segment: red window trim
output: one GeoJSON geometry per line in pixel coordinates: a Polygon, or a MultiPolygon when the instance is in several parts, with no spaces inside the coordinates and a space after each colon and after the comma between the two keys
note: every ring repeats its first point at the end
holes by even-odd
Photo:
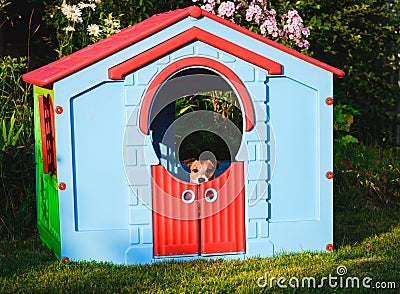
{"type": "Polygon", "coordinates": [[[45,96],[40,94],[38,98],[39,100],[40,124],[42,146],[43,168],[43,172],[46,174],[52,173],[56,173],[57,168],[56,161],[55,137],[54,118],[54,109],[52,101],[52,97],[49,95],[45,96]]]}

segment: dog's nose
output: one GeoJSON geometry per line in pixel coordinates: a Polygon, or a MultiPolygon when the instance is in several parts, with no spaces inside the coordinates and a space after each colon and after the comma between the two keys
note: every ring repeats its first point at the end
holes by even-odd
{"type": "Polygon", "coordinates": [[[205,182],[205,178],[200,178],[199,177],[198,182],[201,183],[205,182]]]}

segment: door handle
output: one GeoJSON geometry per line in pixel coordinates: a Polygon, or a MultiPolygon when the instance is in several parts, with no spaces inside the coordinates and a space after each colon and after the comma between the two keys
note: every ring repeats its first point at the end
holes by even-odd
{"type": "Polygon", "coordinates": [[[208,188],[205,192],[204,196],[206,201],[210,203],[215,202],[218,198],[218,193],[216,189],[212,188],[208,188]]]}
{"type": "Polygon", "coordinates": [[[184,192],[183,190],[181,197],[183,202],[187,204],[190,204],[194,202],[196,197],[196,194],[191,190],[185,190],[184,192]]]}

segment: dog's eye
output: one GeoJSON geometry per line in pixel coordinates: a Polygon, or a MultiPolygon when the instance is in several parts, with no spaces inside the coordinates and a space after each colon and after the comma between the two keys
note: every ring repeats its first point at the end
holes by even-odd
{"type": "Polygon", "coordinates": [[[206,173],[207,172],[209,174],[213,173],[214,172],[213,169],[207,169],[206,173]]]}
{"type": "Polygon", "coordinates": [[[194,169],[191,171],[195,173],[199,172],[199,170],[195,168],[196,169],[194,169]]]}

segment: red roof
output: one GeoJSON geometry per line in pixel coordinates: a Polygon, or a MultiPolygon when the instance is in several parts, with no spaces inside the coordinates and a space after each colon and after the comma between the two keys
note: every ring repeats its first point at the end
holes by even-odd
{"type": "Polygon", "coordinates": [[[120,32],[78,51],[40,68],[23,75],[23,80],[32,84],[43,87],[51,88],[53,83],[75,72],[139,41],[189,16],[196,18],[203,16],[211,19],[262,42],[278,49],[333,73],[335,77],[344,77],[344,72],[336,68],[300,53],[297,51],[284,46],[217,16],[201,9],[197,5],[186,8],[155,15],[135,25],[122,30],[120,32]]]}

